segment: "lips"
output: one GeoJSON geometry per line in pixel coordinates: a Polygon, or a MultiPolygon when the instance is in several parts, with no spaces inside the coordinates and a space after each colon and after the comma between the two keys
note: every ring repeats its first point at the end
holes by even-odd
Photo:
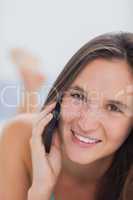
{"type": "Polygon", "coordinates": [[[72,135],[74,136],[77,141],[78,139],[80,143],[89,144],[95,144],[100,142],[103,141],[95,137],[91,136],[85,136],[74,131],[75,130],[70,130],[72,131],[72,135]]]}

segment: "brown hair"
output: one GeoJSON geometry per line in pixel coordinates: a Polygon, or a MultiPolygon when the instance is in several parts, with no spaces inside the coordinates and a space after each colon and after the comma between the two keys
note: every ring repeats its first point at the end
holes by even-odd
{"type": "Polygon", "coordinates": [[[133,198],[133,165],[129,171],[127,178],[125,182],[123,191],[121,197],[122,197],[121,200],[132,200],[133,198]]]}
{"type": "MultiPolygon", "coordinates": [[[[101,35],[93,39],[83,46],[70,60],[66,65],[63,70],[58,77],[50,91],[46,100],[44,106],[56,99],[56,97],[60,92],[64,92],[70,85],[80,72],[86,65],[88,63],[98,58],[103,58],[108,60],[115,59],[125,60],[133,71],[133,33],[119,32],[121,33],[109,33],[101,35]]],[[[117,200],[120,198],[127,175],[128,171],[130,167],[133,163],[133,147],[132,149],[133,141],[133,131],[132,129],[128,138],[122,145],[115,154],[114,159],[111,166],[107,171],[102,180],[101,188],[98,189],[96,200],[117,200]]]]}

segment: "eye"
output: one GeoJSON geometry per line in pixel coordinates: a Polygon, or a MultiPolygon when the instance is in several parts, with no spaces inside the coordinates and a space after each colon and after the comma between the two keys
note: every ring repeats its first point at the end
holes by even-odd
{"type": "Polygon", "coordinates": [[[70,94],[72,97],[78,100],[85,101],[86,98],[85,97],[83,94],[76,92],[74,92],[70,94]]]}
{"type": "Polygon", "coordinates": [[[108,106],[107,106],[109,111],[117,112],[122,113],[122,111],[114,104],[108,104],[108,106]]]}

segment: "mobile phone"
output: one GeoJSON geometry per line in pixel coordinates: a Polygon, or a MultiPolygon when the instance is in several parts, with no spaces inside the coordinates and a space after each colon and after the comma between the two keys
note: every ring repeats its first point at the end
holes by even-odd
{"type": "Polygon", "coordinates": [[[60,113],[61,101],[61,96],[57,98],[57,102],[55,107],[53,111],[52,110],[53,116],[53,117],[51,121],[49,123],[45,128],[42,134],[42,138],[46,153],[49,153],[51,148],[52,140],[52,139],[54,132],[55,128],[58,126],[58,122],[60,117],[60,113]]]}

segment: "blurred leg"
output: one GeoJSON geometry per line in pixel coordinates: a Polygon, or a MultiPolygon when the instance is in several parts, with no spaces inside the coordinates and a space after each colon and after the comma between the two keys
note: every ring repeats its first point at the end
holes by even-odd
{"type": "Polygon", "coordinates": [[[18,66],[18,69],[24,84],[24,90],[23,95],[21,99],[21,102],[19,106],[17,111],[18,113],[31,112],[37,112],[39,109],[39,100],[38,102],[39,95],[39,91],[42,85],[46,79],[45,75],[43,75],[39,72],[39,68],[38,68],[40,63],[38,59],[30,53],[22,49],[18,48],[15,48],[11,50],[11,57],[14,64],[18,66]]]}

